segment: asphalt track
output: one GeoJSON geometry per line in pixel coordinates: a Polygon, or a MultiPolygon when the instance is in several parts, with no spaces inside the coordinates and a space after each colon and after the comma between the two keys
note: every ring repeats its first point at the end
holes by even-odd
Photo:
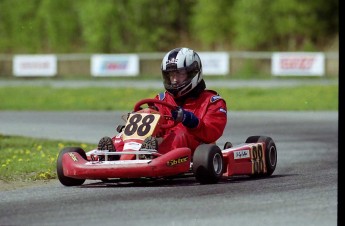
{"type": "MultiPolygon", "coordinates": [[[[217,142],[221,147],[228,139],[235,144],[244,142],[249,135],[262,135],[271,136],[276,143],[278,151],[278,165],[272,177],[263,179],[255,179],[240,177],[224,180],[215,185],[200,185],[192,178],[177,179],[170,181],[159,181],[152,183],[121,183],[109,184],[90,181],[79,187],[64,187],[56,181],[36,187],[20,188],[10,191],[0,191],[0,225],[185,225],[294,225],[303,225],[328,226],[337,225],[338,138],[338,112],[229,112],[228,117],[229,121],[222,139],[217,142]]],[[[24,112],[2,111],[0,115],[0,133],[59,139],[73,140],[83,142],[97,142],[100,137],[114,134],[116,124],[120,123],[119,116],[124,112],[24,112]]]]}

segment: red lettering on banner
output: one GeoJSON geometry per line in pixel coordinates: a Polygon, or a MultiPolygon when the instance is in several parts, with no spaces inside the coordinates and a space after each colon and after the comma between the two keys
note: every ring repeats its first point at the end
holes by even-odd
{"type": "Polygon", "coordinates": [[[103,68],[107,70],[125,70],[127,66],[127,63],[125,62],[104,62],[103,68]]]}
{"type": "Polygon", "coordinates": [[[110,63],[106,65],[107,67],[107,69],[111,70],[114,69],[112,70],[119,68],[117,64],[115,63],[110,63]]]}
{"type": "Polygon", "coordinates": [[[23,69],[36,69],[34,68],[40,69],[44,69],[49,68],[49,62],[25,62],[21,63],[20,67],[23,69]]]}
{"type": "Polygon", "coordinates": [[[313,57],[290,57],[288,58],[282,58],[280,61],[280,65],[282,69],[299,69],[306,70],[311,68],[314,62],[315,58],[313,57]]]}

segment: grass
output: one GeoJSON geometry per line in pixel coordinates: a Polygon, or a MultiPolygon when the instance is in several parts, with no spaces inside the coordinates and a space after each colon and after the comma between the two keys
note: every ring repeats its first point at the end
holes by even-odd
{"type": "MultiPolygon", "coordinates": [[[[0,110],[26,110],[49,111],[90,110],[130,110],[137,101],[144,98],[152,98],[162,90],[125,88],[65,88],[43,87],[0,87],[0,110]]],[[[307,111],[330,110],[338,110],[338,85],[316,85],[314,86],[303,86],[265,89],[261,88],[228,88],[216,89],[227,102],[229,110],[239,111],[244,110],[260,110],[307,111]]]]}
{"type": "Polygon", "coordinates": [[[231,110],[264,110],[287,111],[308,111],[331,110],[338,110],[338,86],[301,86],[299,87],[290,87],[266,89],[256,89],[250,88],[233,90],[225,89],[219,89],[219,93],[226,97],[228,104],[228,108],[231,110]]]}
{"type": "Polygon", "coordinates": [[[70,142],[55,140],[38,139],[16,136],[6,136],[0,134],[0,148],[1,152],[0,167],[0,180],[8,181],[21,180],[45,180],[57,178],[56,171],[56,161],[60,150],[67,146],[76,146],[81,147],[86,151],[93,149],[96,145],[76,142],[70,142]]]}

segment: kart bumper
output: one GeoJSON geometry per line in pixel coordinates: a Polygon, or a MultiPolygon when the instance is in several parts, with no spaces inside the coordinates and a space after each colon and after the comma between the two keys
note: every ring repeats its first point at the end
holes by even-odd
{"type": "Polygon", "coordinates": [[[120,178],[126,179],[147,177],[145,178],[153,178],[177,175],[183,173],[190,171],[191,151],[189,148],[178,148],[152,160],[130,160],[108,161],[101,162],[99,161],[90,161],[86,160],[76,152],[65,153],[62,158],[63,172],[65,176],[78,179],[97,179],[120,178]]]}

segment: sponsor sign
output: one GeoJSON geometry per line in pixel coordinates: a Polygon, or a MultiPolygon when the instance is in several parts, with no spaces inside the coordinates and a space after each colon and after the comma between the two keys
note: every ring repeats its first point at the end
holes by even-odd
{"type": "Polygon", "coordinates": [[[139,73],[139,59],[138,55],[134,54],[99,54],[91,56],[91,74],[94,76],[137,76],[139,73]]]}
{"type": "Polygon", "coordinates": [[[13,72],[14,76],[55,76],[57,73],[57,59],[55,55],[15,55],[13,59],[13,72]]]}
{"type": "Polygon", "coordinates": [[[200,52],[199,55],[201,59],[203,71],[204,76],[205,75],[225,75],[229,74],[229,54],[225,52],[200,52]]]}
{"type": "Polygon", "coordinates": [[[297,52],[291,52],[287,53],[274,53],[272,56],[272,74],[278,76],[298,75],[311,76],[320,76],[324,75],[325,69],[325,57],[323,53],[319,53],[297,52]]]}

